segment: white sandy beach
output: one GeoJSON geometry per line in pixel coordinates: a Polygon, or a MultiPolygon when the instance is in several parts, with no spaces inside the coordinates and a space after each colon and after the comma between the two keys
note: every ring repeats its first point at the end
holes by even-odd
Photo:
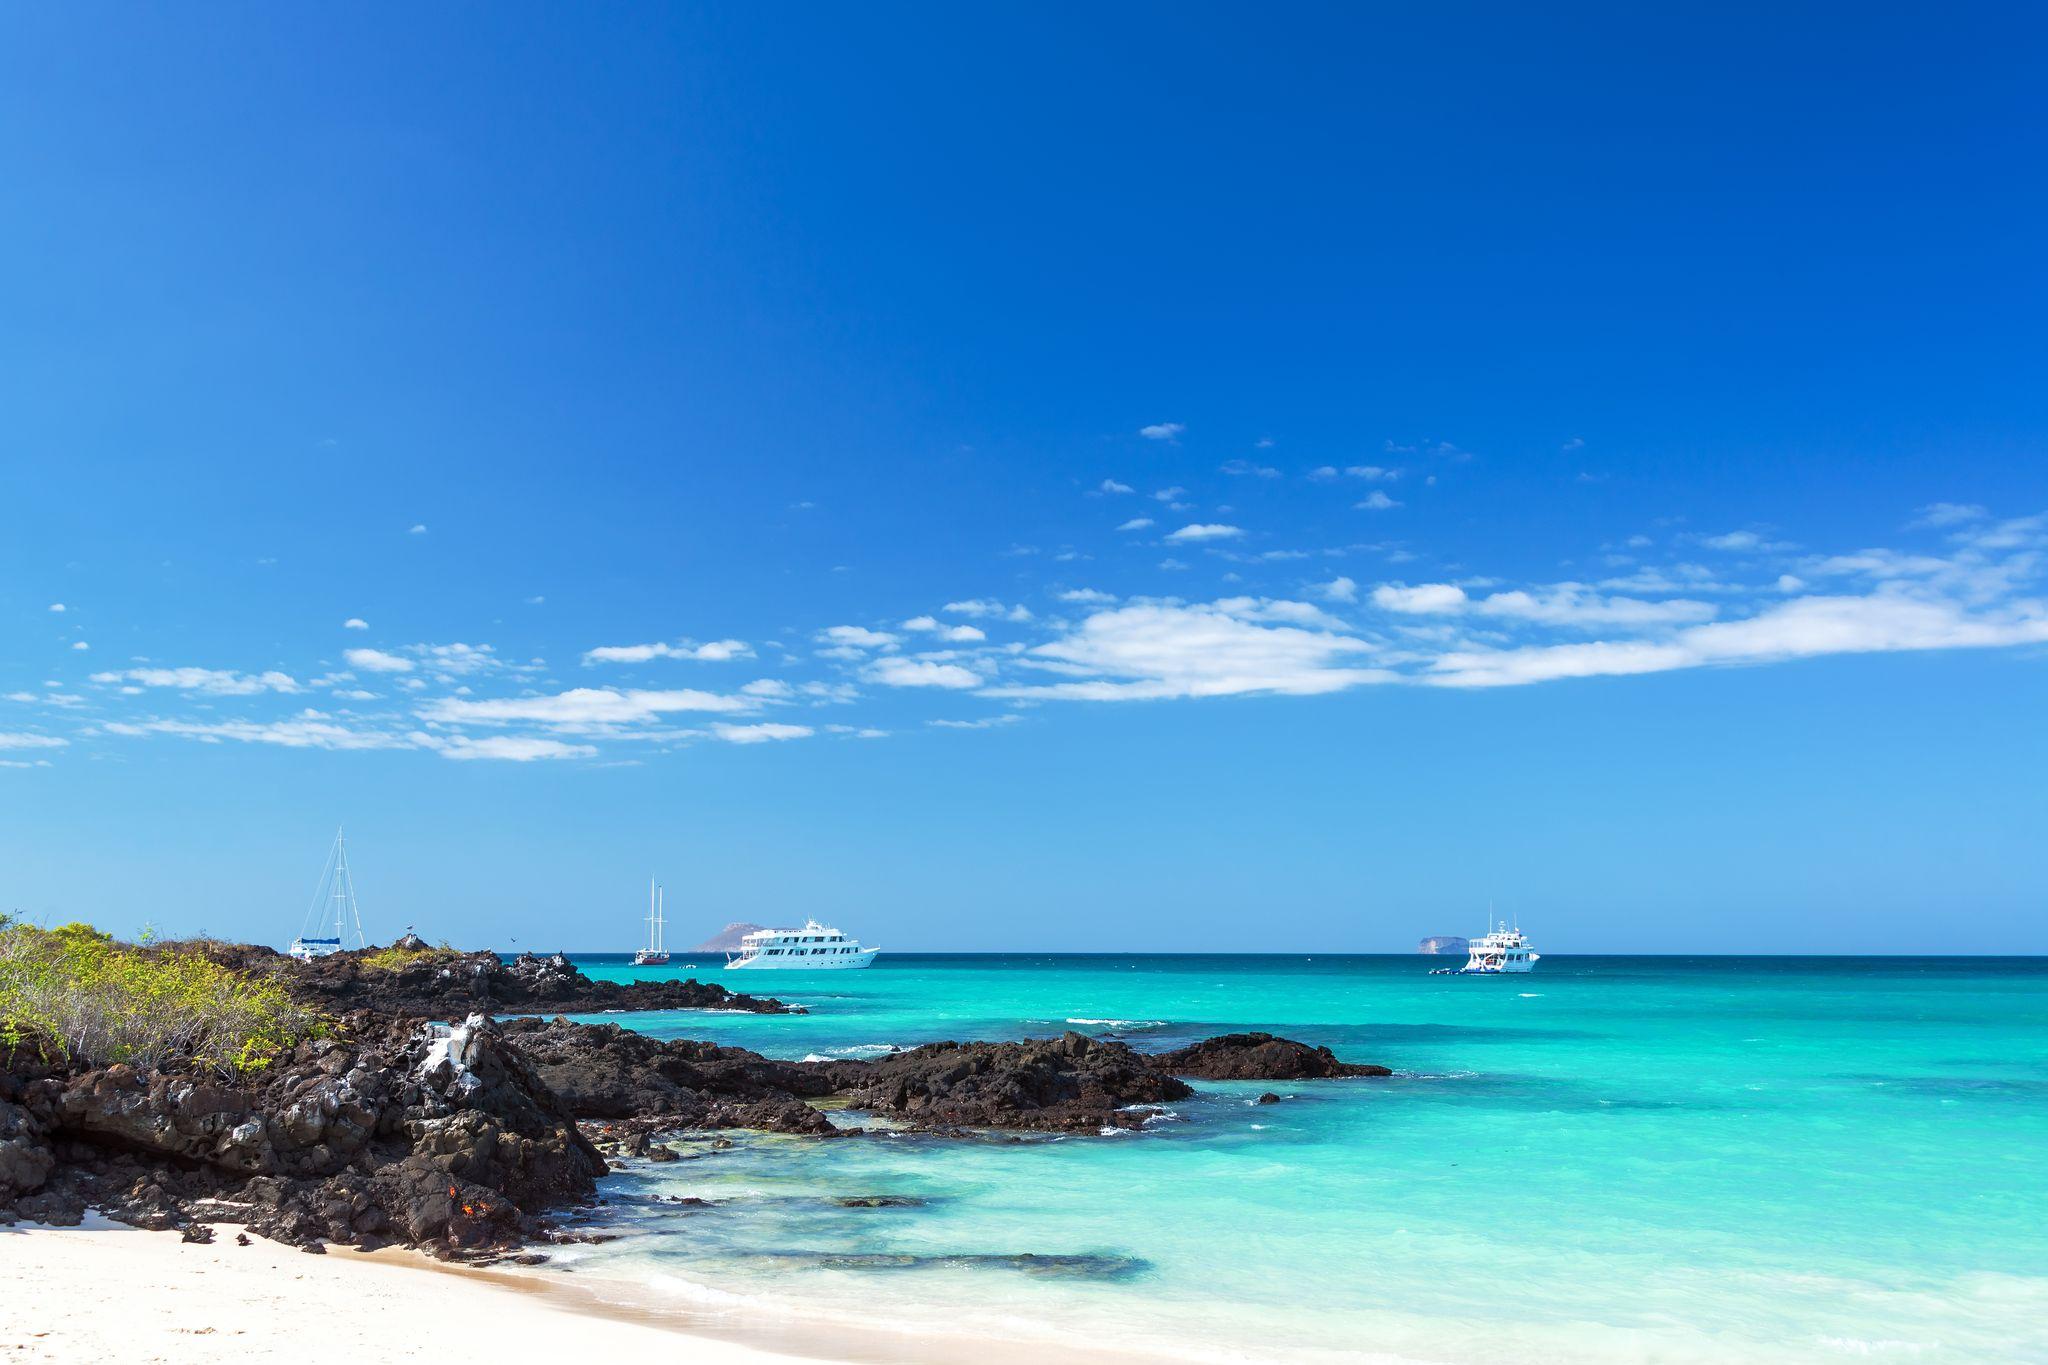
{"type": "Polygon", "coordinates": [[[681,1360],[708,1365],[754,1365],[819,1357],[785,1355],[615,1316],[567,1311],[573,1300],[521,1287],[515,1277],[444,1269],[416,1253],[333,1251],[321,1257],[259,1239],[238,1247],[233,1227],[222,1226],[213,1244],[183,1244],[177,1235],[101,1224],[82,1229],[0,1228],[0,1362],[159,1362],[175,1365],[231,1360],[361,1364],[373,1361],[495,1362],[538,1359],[681,1360]]]}

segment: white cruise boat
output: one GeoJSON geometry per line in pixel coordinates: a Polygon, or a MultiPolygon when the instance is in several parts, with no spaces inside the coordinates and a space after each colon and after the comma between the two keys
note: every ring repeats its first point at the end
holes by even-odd
{"type": "Polygon", "coordinates": [[[739,949],[727,957],[726,970],[840,970],[864,968],[872,963],[880,948],[862,946],[857,939],[810,919],[801,929],[760,929],[744,935],[739,949]]]}
{"type": "Polygon", "coordinates": [[[339,828],[300,934],[289,946],[288,954],[299,961],[309,961],[342,951],[344,947],[363,948],[366,944],[347,860],[342,832],[339,828]]]}
{"type": "Polygon", "coordinates": [[[649,937],[647,946],[634,952],[634,966],[656,966],[669,964],[670,954],[665,946],[664,889],[651,880],[649,910],[647,921],[649,937]]]}
{"type": "Polygon", "coordinates": [[[1469,942],[1469,959],[1459,974],[1528,973],[1540,957],[1518,926],[1511,927],[1506,921],[1500,921],[1494,930],[1469,942]]]}

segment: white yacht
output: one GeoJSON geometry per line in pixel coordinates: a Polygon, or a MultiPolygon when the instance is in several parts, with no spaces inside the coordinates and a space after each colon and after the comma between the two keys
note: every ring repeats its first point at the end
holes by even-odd
{"type": "Polygon", "coordinates": [[[346,945],[362,949],[366,944],[347,860],[342,832],[339,828],[300,934],[288,948],[289,955],[301,961],[308,961],[342,951],[346,945]],[[352,946],[345,943],[351,936],[355,941],[352,946]]]}
{"type": "Polygon", "coordinates": [[[810,919],[801,929],[760,929],[743,936],[739,950],[730,954],[725,969],[840,970],[869,967],[880,949],[862,946],[857,939],[810,919]]]}
{"type": "Polygon", "coordinates": [[[1492,932],[1471,940],[1468,945],[1469,957],[1467,964],[1460,970],[1461,974],[1528,973],[1540,957],[1518,926],[1510,927],[1507,921],[1500,921],[1492,932]]]}
{"type": "Polygon", "coordinates": [[[635,952],[633,961],[635,966],[657,966],[669,964],[671,954],[666,950],[664,936],[665,926],[664,907],[665,889],[651,880],[649,910],[647,921],[649,936],[647,946],[635,952]]]}

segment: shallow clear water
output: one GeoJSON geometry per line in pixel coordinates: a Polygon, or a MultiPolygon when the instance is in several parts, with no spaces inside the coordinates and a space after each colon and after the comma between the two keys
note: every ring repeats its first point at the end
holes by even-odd
{"type": "MultiPolygon", "coordinates": [[[[581,1254],[578,1271],[649,1283],[695,1307],[799,1296],[813,1306],[1024,1335],[1055,1334],[1219,1357],[1312,1360],[1373,1354],[1424,1361],[1795,1360],[1875,1356],[1923,1361],[2048,1360],[2048,959],[1549,958],[1530,976],[1429,977],[1425,958],[892,956],[864,972],[711,977],[809,1005],[808,1016],[669,1014],[619,1017],[656,1036],[709,1037],[790,1058],[952,1038],[1011,1038],[1075,1028],[1159,1049],[1224,1031],[1261,1027],[1398,1069],[1397,1078],[1269,1086],[1199,1083],[1200,1096],[1132,1136],[971,1143],[898,1135],[825,1142],[757,1137],[611,1178],[607,1216],[629,1235],[581,1254]],[[880,1193],[926,1200],[918,1207],[845,1208],[830,1199],[880,1193]],[[656,1194],[716,1200],[708,1209],[664,1207],[656,1194]],[[1275,1107],[1248,1103],[1268,1087],[1289,1096],[1275,1107]]],[[[585,957],[591,974],[629,980],[643,970],[585,957]]]]}

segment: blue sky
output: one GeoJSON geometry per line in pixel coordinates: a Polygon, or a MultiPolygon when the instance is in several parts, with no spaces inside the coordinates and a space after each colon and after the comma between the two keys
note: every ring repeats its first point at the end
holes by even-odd
{"type": "Polygon", "coordinates": [[[1512,908],[1556,951],[2007,950],[2033,943],[2048,887],[2048,460],[2038,15],[1972,6],[1932,19],[1826,8],[1533,14],[1508,9],[814,7],[582,11],[499,7],[10,13],[0,50],[0,909],[286,940],[337,822],[351,828],[368,924],[485,945],[627,947],[650,873],[666,881],[679,934],[819,912],[888,948],[1397,950],[1512,908]]]}

